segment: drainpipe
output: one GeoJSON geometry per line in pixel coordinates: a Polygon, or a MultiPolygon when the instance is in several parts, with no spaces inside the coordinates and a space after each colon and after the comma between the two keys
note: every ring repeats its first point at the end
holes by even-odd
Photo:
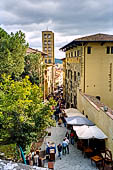
{"type": "Polygon", "coordinates": [[[84,44],[84,86],[83,91],[85,94],[85,61],[86,63],[85,59],[86,55],[85,57],[86,46],[84,44]]]}

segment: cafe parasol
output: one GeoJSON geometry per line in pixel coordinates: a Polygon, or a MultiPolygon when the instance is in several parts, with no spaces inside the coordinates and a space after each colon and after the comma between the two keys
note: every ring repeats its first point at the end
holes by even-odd
{"type": "Polygon", "coordinates": [[[68,125],[83,126],[81,125],[94,126],[94,123],[85,117],[78,116],[75,116],[66,118],[65,119],[68,125]]]}
{"type": "Polygon", "coordinates": [[[68,108],[70,109],[64,109],[65,112],[68,118],[69,117],[78,116],[85,117],[78,109],[72,108],[68,108]]]}
{"type": "Polygon", "coordinates": [[[107,137],[101,129],[96,126],[90,126],[85,125],[81,126],[73,126],[73,130],[77,132],[76,133],[79,139],[93,139],[91,138],[100,139],[106,139],[107,137]]]}

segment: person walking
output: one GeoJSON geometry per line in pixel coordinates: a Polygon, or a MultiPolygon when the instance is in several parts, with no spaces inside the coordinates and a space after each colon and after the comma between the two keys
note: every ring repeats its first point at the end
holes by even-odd
{"type": "Polygon", "coordinates": [[[62,145],[60,143],[57,147],[58,151],[58,156],[61,160],[62,152],[62,145]]]}
{"type": "Polygon", "coordinates": [[[37,150],[34,154],[33,161],[33,165],[38,166],[38,162],[39,156],[37,150]]]}
{"type": "Polygon", "coordinates": [[[65,140],[67,143],[66,150],[67,148],[67,152],[69,155],[69,141],[67,137],[66,136],[65,140]]]}
{"type": "Polygon", "coordinates": [[[65,136],[69,141],[69,132],[67,131],[65,135],[65,136]]]}
{"type": "Polygon", "coordinates": [[[63,155],[67,153],[66,152],[67,143],[64,138],[62,143],[63,151],[63,155]]]}
{"type": "Polygon", "coordinates": [[[74,133],[75,132],[71,131],[70,136],[71,140],[71,144],[74,145],[74,133]]]}

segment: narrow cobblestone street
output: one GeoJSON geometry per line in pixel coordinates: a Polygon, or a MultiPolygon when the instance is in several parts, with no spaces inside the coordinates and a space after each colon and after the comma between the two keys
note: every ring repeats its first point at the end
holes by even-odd
{"type": "MultiPolygon", "coordinates": [[[[95,165],[91,165],[91,160],[87,158],[83,158],[85,157],[83,156],[81,151],[77,149],[76,144],[74,144],[74,146],[70,144],[70,154],[63,155],[61,161],[58,157],[58,151],[56,154],[55,166],[55,170],[94,170],[96,169],[95,165]]],[[[57,124],[57,127],[53,127],[47,130],[50,132],[51,132],[51,136],[46,137],[45,139],[45,143],[49,141],[52,141],[56,143],[56,147],[59,143],[61,143],[64,137],[65,137],[65,132],[66,134],[67,129],[63,127],[63,124],[62,127],[59,127],[57,124]]],[[[47,163],[46,162],[45,167],[47,167],[47,163]]]]}

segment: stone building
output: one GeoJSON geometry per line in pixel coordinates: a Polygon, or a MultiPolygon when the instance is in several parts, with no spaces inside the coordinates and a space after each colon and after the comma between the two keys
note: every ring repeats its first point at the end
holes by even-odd
{"type": "Polygon", "coordinates": [[[66,96],[66,101],[68,106],[75,106],[76,108],[77,100],[77,88],[81,89],[82,92],[96,97],[108,106],[112,108],[113,108],[113,72],[112,74],[113,66],[113,35],[101,34],[94,34],[96,35],[92,35],[76,39],[66,45],[59,50],[61,50],[65,52],[66,56],[66,70],[65,72],[66,76],[65,80],[66,96]]]}
{"type": "Polygon", "coordinates": [[[42,31],[42,51],[47,54],[44,59],[46,67],[46,73],[49,69],[49,73],[47,73],[48,75],[46,77],[50,76],[48,77],[45,83],[46,90],[45,88],[46,93],[45,97],[49,96],[48,95],[53,93],[54,91],[54,66],[55,62],[54,55],[54,33],[52,31],[48,31],[48,30],[46,31],[42,31]],[[51,72],[50,70],[51,68],[51,72]]]}

